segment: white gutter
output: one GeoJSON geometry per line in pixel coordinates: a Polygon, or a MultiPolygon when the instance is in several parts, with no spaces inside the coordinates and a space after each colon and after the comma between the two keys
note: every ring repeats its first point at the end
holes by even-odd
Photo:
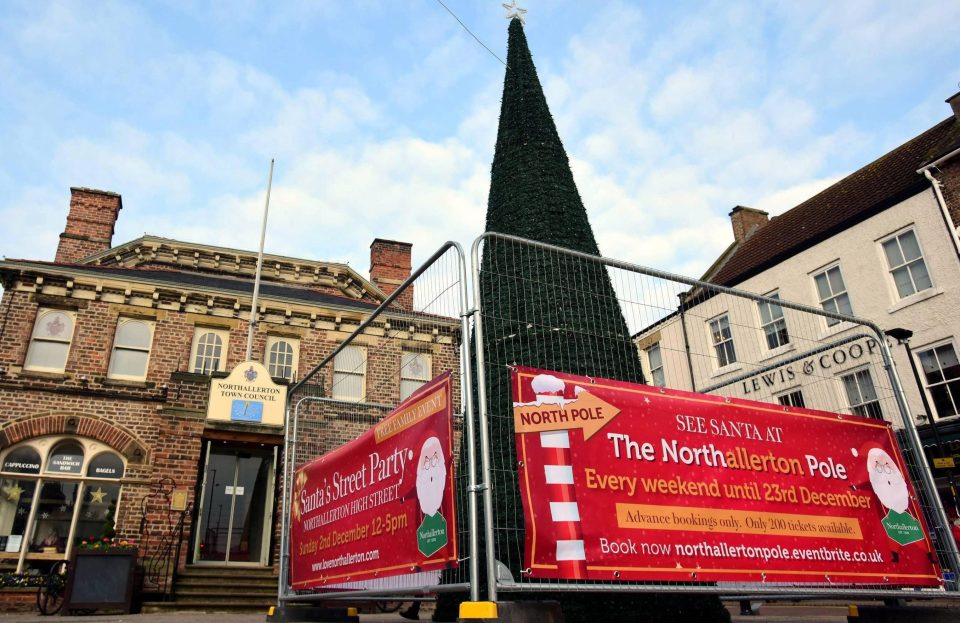
{"type": "Polygon", "coordinates": [[[929,164],[918,170],[917,169],[917,173],[922,173],[930,168],[937,167],[942,163],[959,154],[960,154],[960,148],[957,148],[941,157],[929,164]]]}
{"type": "Polygon", "coordinates": [[[950,237],[959,258],[960,256],[960,238],[957,233],[957,228],[951,217],[941,190],[941,184],[932,174],[930,170],[945,162],[960,153],[960,148],[958,148],[917,170],[917,174],[923,174],[931,183],[941,214],[950,233],[950,237]]]}
{"type": "MultiPolygon", "coordinates": [[[[931,183],[939,209],[943,218],[955,250],[960,259],[960,238],[957,233],[957,229],[950,214],[941,190],[941,183],[933,175],[930,170],[936,163],[932,163],[917,171],[917,173],[922,173],[931,183]]],[[[960,153],[960,148],[938,160],[935,162],[941,162],[955,154],[960,153]]]]}

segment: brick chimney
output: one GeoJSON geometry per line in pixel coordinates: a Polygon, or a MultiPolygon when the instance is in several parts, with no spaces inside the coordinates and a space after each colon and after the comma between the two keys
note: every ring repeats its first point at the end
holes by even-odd
{"type": "Polygon", "coordinates": [[[729,214],[736,242],[739,243],[748,239],[758,230],[769,223],[769,216],[767,212],[760,210],[743,206],[736,206],[729,214]]]}
{"type": "Polygon", "coordinates": [[[64,232],[60,234],[60,239],[55,258],[56,263],[76,263],[91,255],[111,248],[115,225],[122,202],[121,195],[112,192],[93,189],[72,187],[70,204],[64,232]]]}
{"type": "MultiPolygon", "coordinates": [[[[376,238],[370,246],[370,279],[381,291],[388,295],[395,291],[401,283],[411,275],[411,254],[412,244],[408,243],[376,238]]],[[[413,288],[411,287],[397,298],[394,305],[405,310],[413,310],[413,288]]]]}
{"type": "Polygon", "coordinates": [[[960,121],[960,91],[945,100],[950,105],[956,119],[960,121]]]}

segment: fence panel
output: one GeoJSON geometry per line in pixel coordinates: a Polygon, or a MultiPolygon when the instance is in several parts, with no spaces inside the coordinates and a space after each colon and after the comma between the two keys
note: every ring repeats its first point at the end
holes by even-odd
{"type": "MultiPolygon", "coordinates": [[[[340,598],[376,600],[424,595],[445,591],[466,591],[476,586],[476,557],[469,554],[477,547],[469,527],[477,512],[473,486],[475,482],[470,440],[473,435],[472,396],[463,390],[470,387],[470,362],[466,357],[467,318],[466,263],[461,246],[447,242],[377,307],[371,305],[369,312],[361,316],[342,315],[327,327],[329,348],[323,353],[301,353],[318,362],[311,372],[289,391],[283,472],[283,506],[279,602],[306,602],[340,598]],[[460,558],[457,568],[433,572],[418,572],[413,567],[408,574],[357,581],[345,576],[341,582],[318,589],[294,590],[290,584],[290,546],[290,526],[294,472],[307,463],[338,448],[365,433],[419,387],[447,371],[451,376],[453,401],[454,463],[458,522],[455,530],[460,558]]],[[[348,564],[339,571],[350,571],[348,564]]]]}
{"type": "Polygon", "coordinates": [[[957,596],[958,555],[882,332],[871,322],[765,296],[721,287],[611,259],[597,257],[514,237],[489,232],[476,240],[471,253],[474,280],[476,372],[479,386],[478,409],[485,489],[485,534],[489,591],[495,600],[498,591],[554,591],[558,590],[704,592],[732,595],[837,595],[890,596],[903,588],[880,576],[874,584],[839,584],[826,577],[803,583],[659,581],[655,582],[534,579],[525,565],[524,514],[519,491],[510,370],[517,365],[618,380],[772,404],[786,414],[798,407],[886,420],[891,422],[943,573],[944,589],[911,590],[911,595],[957,596]]]}

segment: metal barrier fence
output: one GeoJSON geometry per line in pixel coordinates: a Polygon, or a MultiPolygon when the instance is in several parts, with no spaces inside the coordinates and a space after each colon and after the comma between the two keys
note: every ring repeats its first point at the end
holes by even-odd
{"type": "Polygon", "coordinates": [[[467,355],[469,333],[467,308],[466,263],[462,247],[448,241],[377,307],[371,305],[368,314],[338,317],[336,325],[328,327],[329,352],[312,354],[320,362],[289,391],[284,456],[279,602],[306,602],[340,598],[355,600],[384,600],[450,591],[470,591],[472,599],[477,600],[476,483],[473,435],[474,431],[471,387],[470,361],[467,355]],[[294,470],[361,435],[424,383],[445,372],[452,374],[454,425],[454,465],[456,481],[460,565],[454,570],[413,573],[358,582],[349,581],[315,590],[293,590],[290,585],[290,520],[292,483],[294,470]]]}
{"type": "MultiPolygon", "coordinates": [[[[476,367],[484,500],[484,535],[489,599],[496,601],[498,591],[604,591],[716,593],[724,595],[812,595],[903,596],[899,587],[880,581],[874,585],[800,584],[539,580],[528,577],[524,565],[524,516],[519,494],[509,368],[517,364],[587,376],[656,384],[670,388],[776,404],[785,411],[799,407],[885,419],[893,424],[942,569],[956,574],[960,561],[881,329],[871,322],[769,297],[717,286],[623,262],[490,232],[475,240],[472,249],[476,367]]],[[[955,576],[946,578],[946,591],[910,591],[909,596],[958,596],[955,576]]]]}

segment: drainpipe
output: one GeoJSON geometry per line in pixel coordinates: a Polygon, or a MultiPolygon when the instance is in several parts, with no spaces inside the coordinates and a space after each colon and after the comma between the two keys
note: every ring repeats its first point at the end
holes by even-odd
{"type": "Polygon", "coordinates": [[[954,225],[941,190],[941,183],[932,174],[930,170],[954,155],[960,153],[960,149],[957,149],[925,167],[917,171],[917,173],[922,173],[931,183],[937,203],[953,244],[954,249],[957,255],[960,260],[960,238],[954,225]]]}
{"type": "Polygon", "coordinates": [[[685,309],[686,305],[685,298],[686,292],[681,292],[678,296],[681,300],[678,308],[681,322],[686,361],[690,377],[690,391],[696,391],[697,381],[695,377],[692,362],[691,351],[689,342],[685,317],[685,309]]]}

